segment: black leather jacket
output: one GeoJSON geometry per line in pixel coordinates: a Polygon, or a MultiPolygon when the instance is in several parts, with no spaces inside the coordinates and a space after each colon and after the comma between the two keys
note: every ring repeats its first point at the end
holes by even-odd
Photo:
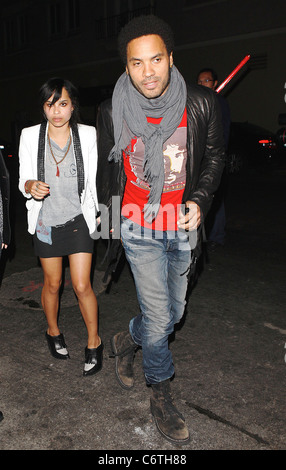
{"type": "MultiPolygon", "coordinates": [[[[202,221],[204,220],[212,202],[214,192],[218,188],[225,162],[225,156],[222,121],[220,107],[215,92],[205,87],[196,85],[188,85],[186,106],[187,110],[187,155],[186,184],[182,202],[193,201],[197,203],[201,210],[202,221]]],[[[100,105],[97,122],[98,156],[97,187],[99,203],[111,208],[112,196],[118,195],[122,198],[126,179],[122,160],[120,163],[108,162],[108,155],[114,144],[111,100],[107,100],[100,105]]],[[[120,221],[119,213],[112,219],[120,221]]],[[[118,228],[114,227],[116,232],[118,235],[118,228]]]]}

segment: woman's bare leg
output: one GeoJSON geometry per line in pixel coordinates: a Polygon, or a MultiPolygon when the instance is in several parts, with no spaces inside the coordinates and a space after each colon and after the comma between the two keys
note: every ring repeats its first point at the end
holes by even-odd
{"type": "Polygon", "coordinates": [[[53,258],[40,258],[40,260],[44,275],[44,285],[42,290],[41,299],[42,304],[47,321],[48,325],[47,333],[51,336],[56,336],[60,334],[58,326],[59,293],[60,288],[62,280],[62,257],[55,257],[53,258]]]}
{"type": "Polygon", "coordinates": [[[87,346],[89,349],[96,348],[100,345],[101,341],[100,337],[98,335],[98,307],[97,300],[91,285],[90,277],[92,258],[92,254],[88,253],[76,253],[69,256],[70,270],[72,284],[78,299],[79,305],[88,333],[88,342],[87,346]]]}

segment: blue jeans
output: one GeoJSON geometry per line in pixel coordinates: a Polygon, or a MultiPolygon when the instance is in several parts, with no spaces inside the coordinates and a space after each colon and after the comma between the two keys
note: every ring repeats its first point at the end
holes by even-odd
{"type": "Polygon", "coordinates": [[[152,384],[163,381],[173,376],[174,370],[171,351],[169,350],[168,341],[169,335],[174,331],[174,324],[179,322],[183,315],[186,302],[186,294],[188,281],[187,276],[191,259],[191,249],[186,233],[173,231],[159,232],[144,228],[126,218],[122,217],[121,228],[121,236],[126,256],[131,268],[134,278],[140,310],[139,314],[130,321],[129,328],[130,333],[135,343],[142,347],[143,359],[143,369],[147,383],[152,384]]]}

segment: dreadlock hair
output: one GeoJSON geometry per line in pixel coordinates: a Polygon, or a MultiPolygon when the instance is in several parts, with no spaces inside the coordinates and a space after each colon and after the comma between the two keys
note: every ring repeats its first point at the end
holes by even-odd
{"type": "Polygon", "coordinates": [[[120,32],[118,38],[118,49],[120,57],[125,66],[127,62],[127,49],[128,43],[134,39],[147,35],[156,35],[160,36],[164,43],[167,50],[169,56],[174,48],[174,38],[172,30],[170,26],[163,20],[153,15],[143,15],[134,18],[123,27],[120,32]]]}

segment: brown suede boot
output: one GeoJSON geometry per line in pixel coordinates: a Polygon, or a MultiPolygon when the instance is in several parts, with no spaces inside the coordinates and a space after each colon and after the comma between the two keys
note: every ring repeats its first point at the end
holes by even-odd
{"type": "Polygon", "coordinates": [[[151,405],[151,412],[154,418],[158,430],[165,438],[174,444],[184,445],[188,443],[190,439],[188,430],[185,424],[185,420],[184,419],[175,406],[171,393],[170,384],[170,379],[156,384],[152,384],[152,395],[150,399],[151,405]]]}
{"type": "Polygon", "coordinates": [[[117,334],[111,339],[111,346],[113,354],[114,355],[110,357],[115,357],[115,361],[116,375],[118,381],[122,388],[127,389],[131,389],[134,385],[134,375],[133,366],[135,353],[139,347],[133,340],[128,330],[117,334]]]}

